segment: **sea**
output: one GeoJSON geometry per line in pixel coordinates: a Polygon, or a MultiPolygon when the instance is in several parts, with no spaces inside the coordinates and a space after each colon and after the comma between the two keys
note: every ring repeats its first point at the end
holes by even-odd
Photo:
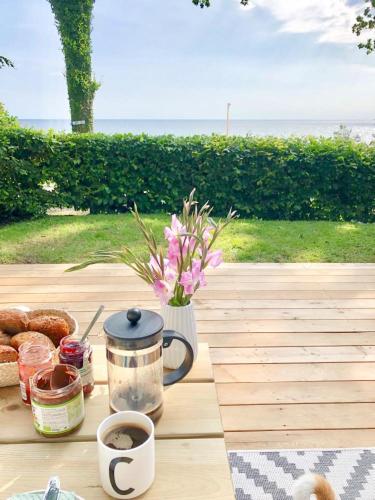
{"type": "MultiPolygon", "coordinates": [[[[229,134],[241,136],[253,135],[258,136],[276,136],[280,137],[297,136],[305,136],[309,135],[329,137],[341,130],[342,134],[349,135],[359,141],[370,142],[375,138],[375,120],[259,120],[243,120],[232,119],[229,124],[229,134]]],[[[178,136],[190,136],[198,134],[226,134],[226,120],[198,119],[97,119],[94,123],[95,131],[109,134],[122,133],[144,134],[155,135],[172,134],[178,136]]],[[[70,131],[70,121],[61,119],[19,119],[22,126],[46,130],[52,129],[56,131],[70,131]]]]}

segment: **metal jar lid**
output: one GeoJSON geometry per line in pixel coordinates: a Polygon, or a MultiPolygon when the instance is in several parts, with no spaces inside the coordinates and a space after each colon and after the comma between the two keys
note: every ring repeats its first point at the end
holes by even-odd
{"type": "Polygon", "coordinates": [[[129,350],[145,349],[159,342],[162,337],[164,322],[162,317],[156,313],[151,311],[135,308],[116,313],[105,320],[103,327],[105,334],[115,343],[117,347],[129,350]]]}

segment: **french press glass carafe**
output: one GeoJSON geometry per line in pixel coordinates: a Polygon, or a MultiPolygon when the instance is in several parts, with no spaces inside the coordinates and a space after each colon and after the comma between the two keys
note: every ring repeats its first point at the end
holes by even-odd
{"type": "Polygon", "coordinates": [[[193,362],[193,350],[188,341],[180,334],[171,330],[163,331],[164,323],[163,318],[158,314],[152,311],[136,309],[129,310],[111,315],[104,323],[104,330],[107,336],[106,349],[108,375],[110,408],[114,412],[129,410],[138,411],[146,414],[155,421],[161,416],[163,409],[163,386],[174,384],[183,378],[191,369],[193,362]],[[163,372],[162,350],[169,347],[172,342],[181,342],[185,345],[186,354],[181,366],[173,371],[163,372]]]}

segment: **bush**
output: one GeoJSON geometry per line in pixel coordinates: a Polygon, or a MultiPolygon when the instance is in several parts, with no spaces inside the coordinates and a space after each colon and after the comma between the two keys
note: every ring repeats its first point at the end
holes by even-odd
{"type": "Polygon", "coordinates": [[[5,106],[0,101],[0,128],[5,127],[14,127],[14,126],[18,127],[19,123],[16,117],[10,115],[5,108],[5,106]]]}
{"type": "Polygon", "coordinates": [[[183,137],[166,136],[154,137],[143,135],[62,134],[48,133],[19,128],[0,129],[0,218],[5,219],[40,215],[50,206],[71,206],[77,209],[90,209],[93,213],[125,211],[136,202],[142,212],[174,211],[179,209],[183,197],[195,186],[200,202],[208,200],[215,206],[215,214],[224,215],[232,206],[243,216],[271,219],[349,220],[374,221],[375,147],[339,138],[278,138],[205,136],[183,137]],[[45,183],[54,183],[55,189],[49,192],[44,189],[45,183]]]}

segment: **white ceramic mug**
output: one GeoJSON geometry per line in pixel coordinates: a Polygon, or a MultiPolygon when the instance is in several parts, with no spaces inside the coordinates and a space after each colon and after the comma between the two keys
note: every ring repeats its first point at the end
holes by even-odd
{"type": "Polygon", "coordinates": [[[154,427],[152,420],[142,413],[131,411],[123,411],[110,416],[101,422],[97,431],[98,454],[101,482],[106,493],[115,498],[127,499],[131,499],[140,495],[150,488],[154,480],[155,474],[155,450],[154,427]],[[128,450],[119,450],[110,448],[104,444],[103,439],[108,435],[109,431],[124,426],[134,426],[142,428],[149,436],[147,440],[139,446],[128,450]]]}

